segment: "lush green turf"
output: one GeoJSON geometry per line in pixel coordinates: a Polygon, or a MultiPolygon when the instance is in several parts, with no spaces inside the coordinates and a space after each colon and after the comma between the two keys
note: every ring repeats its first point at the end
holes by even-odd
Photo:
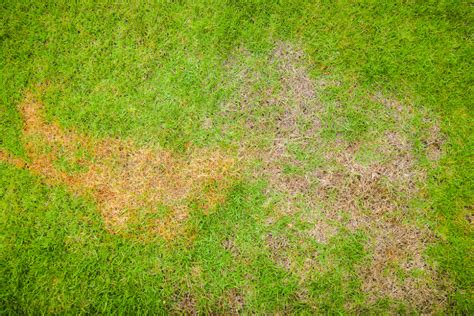
{"type": "MultiPolygon", "coordinates": [[[[40,83],[50,83],[43,98],[48,118],[56,120],[63,126],[99,137],[110,136],[130,139],[147,146],[160,145],[180,153],[190,146],[235,148],[250,135],[260,147],[269,141],[267,134],[249,135],[242,125],[248,113],[231,120],[222,113],[223,104],[237,97],[241,84],[227,63],[240,47],[249,53],[241,66],[260,71],[263,75],[253,85],[279,88],[267,59],[278,41],[293,43],[305,51],[311,78],[330,78],[342,82],[320,96],[327,108],[322,116],[329,123],[318,136],[329,142],[340,136],[348,142],[369,140],[372,134],[398,128],[368,96],[381,92],[412,104],[418,110],[437,120],[445,137],[442,158],[435,167],[429,167],[421,198],[416,201],[419,210],[413,221],[429,226],[436,236],[426,254],[429,261],[450,284],[445,312],[472,313],[473,254],[473,126],[472,7],[468,1],[220,1],[215,0],[146,4],[87,3],[6,1],[0,4],[1,30],[0,148],[21,157],[26,154],[21,139],[22,123],[17,108],[25,91],[40,83]]],[[[107,233],[94,201],[71,195],[65,186],[49,186],[31,173],[0,162],[1,258],[1,305],[5,313],[152,312],[196,309],[205,312],[227,312],[232,309],[250,312],[412,312],[414,307],[390,299],[371,302],[362,289],[358,268],[367,263],[371,256],[365,232],[341,229],[326,242],[300,241],[299,232],[306,229],[304,222],[284,215],[270,225],[266,221],[275,212],[278,196],[268,201],[266,194],[267,179],[239,178],[223,204],[209,216],[196,209],[189,220],[195,236],[193,240],[179,239],[170,242],[157,238],[153,243],[143,243],[107,233]],[[291,259],[291,269],[285,269],[265,242],[269,234],[285,240],[290,245],[279,251],[291,259]],[[303,279],[300,273],[309,259],[318,263],[303,279]]],[[[315,148],[300,148],[296,143],[292,150],[306,169],[325,164],[315,148]]],[[[426,132],[424,122],[416,117],[406,126],[416,148],[426,132]]],[[[429,166],[420,149],[417,165],[429,166]]],[[[287,173],[303,172],[289,165],[287,173]]],[[[262,117],[273,117],[263,109],[262,117]]]]}

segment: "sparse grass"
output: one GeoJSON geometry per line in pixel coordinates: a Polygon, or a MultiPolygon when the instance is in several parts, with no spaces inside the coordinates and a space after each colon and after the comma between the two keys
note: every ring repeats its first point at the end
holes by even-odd
{"type": "Polygon", "coordinates": [[[471,4],[463,1],[425,2],[388,1],[338,2],[308,1],[199,1],[146,4],[130,4],[8,1],[0,5],[2,81],[0,111],[1,304],[3,313],[304,313],[473,313],[473,161],[471,4]]]}

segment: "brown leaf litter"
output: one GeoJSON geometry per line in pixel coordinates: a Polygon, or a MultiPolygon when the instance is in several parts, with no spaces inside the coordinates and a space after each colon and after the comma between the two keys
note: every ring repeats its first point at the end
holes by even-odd
{"type": "Polygon", "coordinates": [[[190,212],[189,204],[194,201],[206,212],[212,211],[217,205],[225,200],[226,191],[236,173],[236,160],[229,155],[218,150],[195,149],[183,156],[163,149],[141,148],[128,141],[109,138],[95,139],[83,134],[65,130],[55,123],[47,123],[43,117],[43,106],[34,92],[28,92],[19,107],[24,122],[23,137],[28,158],[26,162],[0,151],[0,159],[29,170],[41,176],[48,182],[54,184],[64,184],[74,193],[93,196],[104,219],[107,229],[113,233],[129,235],[132,228],[136,228],[135,237],[142,239],[158,234],[166,238],[171,238],[184,229],[184,223],[190,212]],[[57,164],[62,159],[71,164],[80,166],[80,171],[68,172],[61,169],[57,164]]]}

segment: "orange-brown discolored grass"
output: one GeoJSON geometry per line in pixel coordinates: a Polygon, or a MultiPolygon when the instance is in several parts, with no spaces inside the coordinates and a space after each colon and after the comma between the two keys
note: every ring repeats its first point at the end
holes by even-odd
{"type": "Polygon", "coordinates": [[[46,122],[43,117],[43,105],[37,98],[38,93],[28,92],[19,107],[24,123],[23,138],[28,158],[26,162],[0,151],[0,159],[22,168],[26,168],[43,177],[50,184],[65,184],[73,193],[92,196],[96,202],[109,231],[145,239],[158,234],[166,238],[172,238],[184,228],[183,223],[189,215],[190,203],[195,203],[207,213],[224,201],[227,189],[236,173],[236,160],[222,151],[214,150],[196,149],[185,155],[179,155],[163,149],[141,148],[128,141],[108,138],[97,139],[72,131],[66,131],[57,124],[46,122]],[[61,167],[60,162],[64,162],[68,165],[76,166],[78,170],[71,171],[61,167]]]}

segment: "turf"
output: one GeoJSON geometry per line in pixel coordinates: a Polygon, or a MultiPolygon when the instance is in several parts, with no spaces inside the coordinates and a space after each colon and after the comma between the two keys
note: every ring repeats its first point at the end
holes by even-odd
{"type": "MultiPolygon", "coordinates": [[[[469,1],[221,1],[215,0],[120,4],[107,2],[10,1],[0,4],[1,29],[0,150],[0,160],[1,266],[1,307],[4,314],[67,313],[403,313],[473,313],[473,173],[472,10],[469,1]],[[87,150],[68,152],[69,147],[55,140],[29,138],[20,107],[31,92],[43,106],[44,120],[67,134],[84,135],[99,142],[133,142],[124,158],[110,159],[125,171],[132,148],[171,153],[183,162],[194,153],[224,152],[236,162],[237,175],[225,179],[224,197],[208,208],[209,193],[221,188],[219,180],[185,197],[185,219],[177,221],[177,233],[171,238],[135,221],[124,229],[112,229],[107,222],[97,188],[85,193],[51,174],[79,175],[94,167],[95,154],[87,150]],[[33,168],[36,158],[54,152],[48,168],[33,168]],[[75,162],[91,159],[84,169],[75,162]],[[11,161],[24,161],[28,169],[11,161]]],[[[178,213],[160,197],[133,210],[148,222],[178,213]]]]}

